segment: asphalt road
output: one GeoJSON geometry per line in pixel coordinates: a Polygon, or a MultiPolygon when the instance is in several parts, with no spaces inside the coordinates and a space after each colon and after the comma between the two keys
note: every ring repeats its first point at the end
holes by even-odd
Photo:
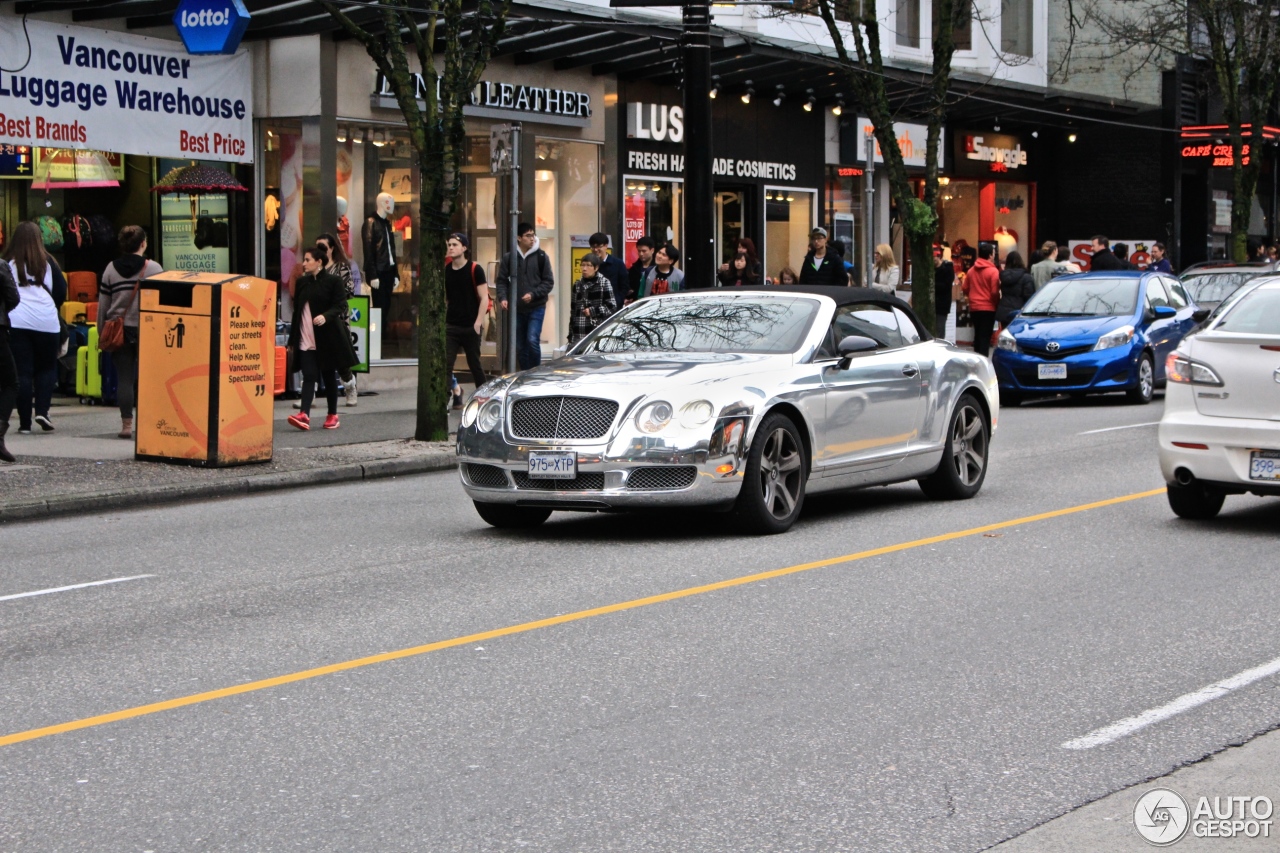
{"type": "Polygon", "coordinates": [[[557,515],[536,533],[501,533],[483,526],[450,473],[3,527],[0,539],[0,851],[391,850],[418,851],[980,851],[1065,812],[1280,724],[1280,676],[1265,678],[1104,745],[1073,751],[1062,744],[1280,656],[1280,587],[1274,582],[1280,501],[1234,496],[1213,524],[1176,521],[1160,493],[938,540],[933,538],[1160,489],[1153,429],[1161,409],[1106,401],[1042,403],[1003,413],[985,489],[973,502],[931,503],[911,484],[813,500],[789,535],[746,539],[725,534],[715,515],[557,515]],[[4,601],[23,592],[136,575],[137,580],[4,601]],[[66,723],[77,724],[12,743],[5,736],[66,723]],[[708,589],[704,586],[792,567],[797,571],[708,589]]]}

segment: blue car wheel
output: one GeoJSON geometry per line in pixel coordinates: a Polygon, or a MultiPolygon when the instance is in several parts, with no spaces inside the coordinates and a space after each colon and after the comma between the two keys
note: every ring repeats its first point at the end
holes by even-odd
{"type": "Polygon", "coordinates": [[[1137,370],[1137,377],[1134,386],[1126,391],[1127,398],[1131,403],[1144,405],[1150,403],[1153,399],[1155,387],[1155,379],[1154,360],[1150,352],[1142,352],[1137,370]]]}

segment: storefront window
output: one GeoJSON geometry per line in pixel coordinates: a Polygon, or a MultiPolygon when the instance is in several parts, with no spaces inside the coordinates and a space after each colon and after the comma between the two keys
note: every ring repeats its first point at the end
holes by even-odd
{"type": "Polygon", "coordinates": [[[946,185],[940,187],[939,208],[940,217],[938,238],[954,246],[958,240],[963,240],[970,246],[976,247],[980,238],[979,207],[979,182],[950,179],[946,185]]]}
{"type": "Polygon", "coordinates": [[[1033,56],[1033,32],[1034,0],[1002,0],[1000,21],[1001,25],[1001,48],[1003,52],[1025,57],[1033,56]]]}
{"type": "Polygon", "coordinates": [[[999,183],[995,184],[995,229],[994,236],[1000,248],[1000,254],[1002,259],[1012,251],[1018,251],[1025,262],[1029,256],[1030,244],[1030,212],[1029,185],[1022,183],[999,183]]]}
{"type": "Polygon", "coordinates": [[[865,177],[862,169],[857,167],[833,166],[828,168],[825,203],[831,240],[840,242],[844,246],[846,259],[854,264],[859,273],[863,265],[857,256],[862,245],[863,223],[863,205],[862,201],[865,177]]]}
{"type": "Polygon", "coordinates": [[[788,266],[797,271],[801,269],[809,244],[810,234],[814,224],[816,191],[766,187],[765,192],[765,244],[763,248],[763,259],[765,275],[775,279],[782,268],[788,266]]]}
{"type": "MultiPolygon", "coordinates": [[[[352,242],[363,242],[362,229],[367,217],[377,210],[377,196],[387,192],[395,202],[389,220],[393,229],[394,253],[397,264],[397,276],[393,282],[380,282],[380,287],[371,293],[373,308],[381,312],[370,316],[380,320],[381,360],[416,358],[417,310],[416,294],[419,276],[417,239],[420,232],[418,220],[419,175],[412,158],[412,149],[406,131],[388,129],[373,131],[363,147],[364,170],[363,191],[363,208],[357,225],[352,226],[352,242]]],[[[361,245],[360,257],[365,255],[361,245]]]]}
{"type": "Polygon", "coordinates": [[[563,345],[568,333],[567,309],[572,288],[574,246],[581,244],[599,229],[600,211],[599,156],[600,146],[596,144],[538,137],[535,144],[534,180],[534,224],[541,247],[552,261],[555,287],[544,318],[542,342],[554,348],[563,345]]]}
{"type": "Polygon", "coordinates": [[[263,128],[262,182],[263,230],[265,253],[264,276],[287,285],[301,259],[302,242],[303,160],[301,122],[275,122],[263,128]]]}
{"type": "Polygon", "coordinates": [[[629,176],[624,178],[624,259],[628,266],[638,258],[636,243],[641,237],[649,236],[659,245],[669,242],[682,247],[679,231],[681,221],[683,186],[680,181],[629,176]]]}

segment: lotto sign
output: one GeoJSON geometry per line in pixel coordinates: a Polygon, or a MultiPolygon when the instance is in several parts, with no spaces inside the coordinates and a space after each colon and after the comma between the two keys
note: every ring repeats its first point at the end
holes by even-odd
{"type": "Polygon", "coordinates": [[[368,373],[370,369],[369,360],[370,296],[354,296],[347,299],[349,312],[348,321],[353,347],[359,362],[351,368],[354,373],[368,373]]]}
{"type": "Polygon", "coordinates": [[[28,19],[23,27],[0,27],[0,53],[6,67],[22,67],[22,72],[0,71],[0,144],[85,149],[168,158],[252,162],[252,67],[247,50],[232,56],[189,56],[180,42],[28,19]]]}
{"type": "Polygon", "coordinates": [[[250,17],[241,0],[182,0],[174,15],[173,21],[189,53],[193,55],[224,54],[234,54],[249,24],[250,17]]]}

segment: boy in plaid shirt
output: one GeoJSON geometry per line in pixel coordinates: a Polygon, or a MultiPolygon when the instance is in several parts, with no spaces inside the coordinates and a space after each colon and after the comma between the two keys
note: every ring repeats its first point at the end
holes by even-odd
{"type": "Polygon", "coordinates": [[[617,310],[612,285],[606,277],[599,274],[599,260],[594,254],[587,254],[581,261],[582,277],[574,283],[572,291],[568,343],[572,345],[592,331],[617,310]]]}

